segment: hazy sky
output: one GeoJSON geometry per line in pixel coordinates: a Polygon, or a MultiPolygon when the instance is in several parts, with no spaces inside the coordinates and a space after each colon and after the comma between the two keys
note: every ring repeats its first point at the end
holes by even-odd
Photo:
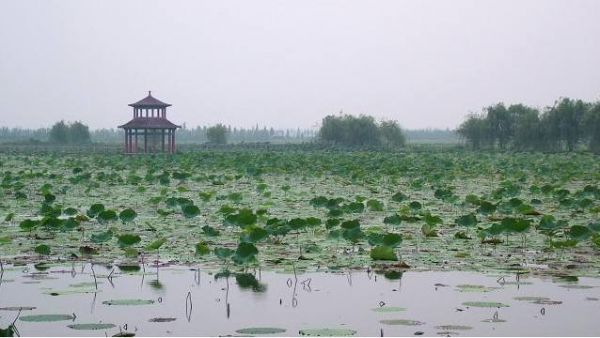
{"type": "Polygon", "coordinates": [[[103,1],[0,0],[0,126],[46,127],[58,119],[81,120],[93,128],[114,127],[131,119],[129,104],[144,97],[150,89],[155,97],[172,104],[169,115],[171,122],[193,126],[223,122],[233,126],[316,127],[324,116],[331,113],[367,114],[397,120],[405,128],[456,127],[467,114],[495,102],[523,102],[542,107],[563,96],[592,100],[600,100],[600,1],[553,0],[525,1],[448,1],[381,1],[324,0],[242,1],[103,1]]]}

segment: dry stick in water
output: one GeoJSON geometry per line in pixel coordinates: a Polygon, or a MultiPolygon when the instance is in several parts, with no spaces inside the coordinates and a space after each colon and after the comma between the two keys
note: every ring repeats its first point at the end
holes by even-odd
{"type": "Polygon", "coordinates": [[[230,318],[230,305],[228,300],[229,290],[229,277],[226,277],[226,312],[227,318],[230,318]]]}
{"type": "Polygon", "coordinates": [[[0,262],[0,285],[1,287],[2,283],[4,271],[3,265],[1,259],[0,262]]]}
{"type": "Polygon", "coordinates": [[[193,307],[191,295],[191,291],[188,291],[186,298],[186,317],[188,321],[189,323],[191,319],[191,317],[193,307]]]}
{"type": "Polygon", "coordinates": [[[114,272],[114,266],[111,271],[107,277],[107,279],[113,288],[114,288],[114,285],[112,280],[113,276],[112,276],[114,272]]]}
{"type": "Polygon", "coordinates": [[[98,290],[98,287],[97,280],[93,266],[93,263],[91,263],[91,272],[92,270],[95,285],[95,289],[98,290]]]}

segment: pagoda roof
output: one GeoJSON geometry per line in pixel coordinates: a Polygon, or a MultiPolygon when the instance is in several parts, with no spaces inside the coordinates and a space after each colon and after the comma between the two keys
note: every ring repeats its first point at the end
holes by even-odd
{"type": "Polygon", "coordinates": [[[172,105],[161,101],[157,99],[152,96],[151,91],[149,91],[147,96],[141,100],[138,101],[129,105],[129,106],[139,108],[163,108],[171,106],[172,105]]]}
{"type": "Polygon", "coordinates": [[[171,122],[165,118],[157,117],[138,117],[131,120],[123,125],[122,125],[117,128],[130,129],[175,129],[182,127],[171,122]]]}

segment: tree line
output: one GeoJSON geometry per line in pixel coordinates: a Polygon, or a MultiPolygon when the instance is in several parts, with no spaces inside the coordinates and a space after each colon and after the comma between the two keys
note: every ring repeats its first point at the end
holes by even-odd
{"type": "Polygon", "coordinates": [[[401,129],[396,121],[386,121],[376,122],[373,116],[361,115],[357,117],[346,114],[344,115],[328,115],[322,120],[322,124],[318,134],[320,140],[326,142],[338,145],[353,147],[401,147],[406,143],[406,139],[401,129]]]}
{"type": "Polygon", "coordinates": [[[49,130],[48,139],[50,143],[59,144],[86,144],[91,143],[90,133],[88,126],[78,121],[67,124],[62,120],[53,125],[49,130]]]}
{"type": "Polygon", "coordinates": [[[591,151],[600,154],[600,102],[593,103],[567,98],[561,98],[551,107],[540,109],[522,104],[514,104],[507,107],[504,103],[500,103],[484,108],[481,114],[472,114],[457,128],[457,133],[474,149],[495,149],[525,151],[572,151],[585,146],[591,151]]]}
{"type": "MultiPolygon", "coordinates": [[[[249,143],[263,142],[282,143],[299,143],[312,140],[316,137],[317,131],[312,129],[303,129],[299,128],[291,129],[278,129],[255,126],[251,128],[239,128],[220,124],[211,127],[207,126],[200,126],[192,128],[182,128],[177,131],[177,143],[201,143],[212,142],[209,138],[209,129],[218,126],[222,127],[226,137],[226,141],[232,143],[240,143],[244,142],[249,143]]],[[[73,138],[69,136],[69,125],[64,122],[58,122],[50,128],[29,129],[21,128],[14,128],[0,127],[0,142],[9,143],[39,143],[43,142],[60,143],[73,138]],[[57,131],[51,132],[53,128],[57,131]]],[[[124,138],[123,130],[119,129],[102,129],[90,130],[88,129],[91,142],[100,143],[122,143],[124,138]]],[[[79,129],[79,123],[78,121],[75,129],[79,129]]]]}

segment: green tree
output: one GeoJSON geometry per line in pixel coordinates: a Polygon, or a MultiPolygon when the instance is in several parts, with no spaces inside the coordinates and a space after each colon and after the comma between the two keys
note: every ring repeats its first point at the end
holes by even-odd
{"type": "Polygon", "coordinates": [[[565,144],[568,151],[572,151],[583,136],[582,129],[582,121],[586,110],[589,105],[580,100],[574,100],[567,98],[562,98],[555,107],[548,111],[548,118],[550,134],[549,137],[554,137],[561,144],[565,144]]]}
{"type": "Polygon", "coordinates": [[[588,146],[590,151],[595,153],[600,154],[600,101],[589,107],[584,116],[583,121],[585,135],[589,141],[588,146]]]}
{"type": "Polygon", "coordinates": [[[206,134],[209,143],[218,144],[226,144],[227,142],[227,138],[228,130],[226,126],[220,123],[216,125],[208,128],[207,127],[206,134]]]}
{"type": "Polygon", "coordinates": [[[473,149],[481,149],[485,144],[489,142],[489,126],[485,118],[474,114],[471,114],[459,127],[456,132],[469,143],[473,149]]]}
{"type": "Polygon", "coordinates": [[[88,126],[87,126],[77,120],[76,122],[70,124],[68,128],[68,139],[69,143],[78,144],[86,144],[91,142],[90,134],[88,126]]]}
{"type": "Polygon", "coordinates": [[[373,146],[377,147],[382,145],[389,146],[402,146],[405,142],[405,137],[396,121],[385,121],[378,124],[372,116],[362,115],[356,117],[348,114],[339,116],[329,115],[322,120],[322,124],[318,134],[320,140],[339,145],[356,147],[373,146]]]}
{"type": "Polygon", "coordinates": [[[400,127],[396,121],[389,120],[391,121],[381,121],[379,128],[380,132],[382,141],[381,141],[384,145],[392,147],[401,147],[405,145],[406,140],[404,135],[400,127]]]}
{"type": "Polygon", "coordinates": [[[497,104],[486,108],[487,114],[486,118],[489,128],[490,137],[493,141],[495,145],[496,141],[501,149],[505,149],[511,138],[513,133],[513,121],[509,112],[502,102],[497,104]]]}
{"type": "Polygon", "coordinates": [[[66,123],[62,120],[53,125],[50,130],[49,135],[49,140],[51,143],[64,144],[68,143],[69,139],[69,127],[65,124],[66,123]]]}
{"type": "Polygon", "coordinates": [[[513,145],[516,150],[533,150],[541,148],[542,134],[539,113],[537,109],[520,104],[515,105],[512,105],[508,108],[509,114],[513,120],[512,124],[513,126],[513,145]]]}

